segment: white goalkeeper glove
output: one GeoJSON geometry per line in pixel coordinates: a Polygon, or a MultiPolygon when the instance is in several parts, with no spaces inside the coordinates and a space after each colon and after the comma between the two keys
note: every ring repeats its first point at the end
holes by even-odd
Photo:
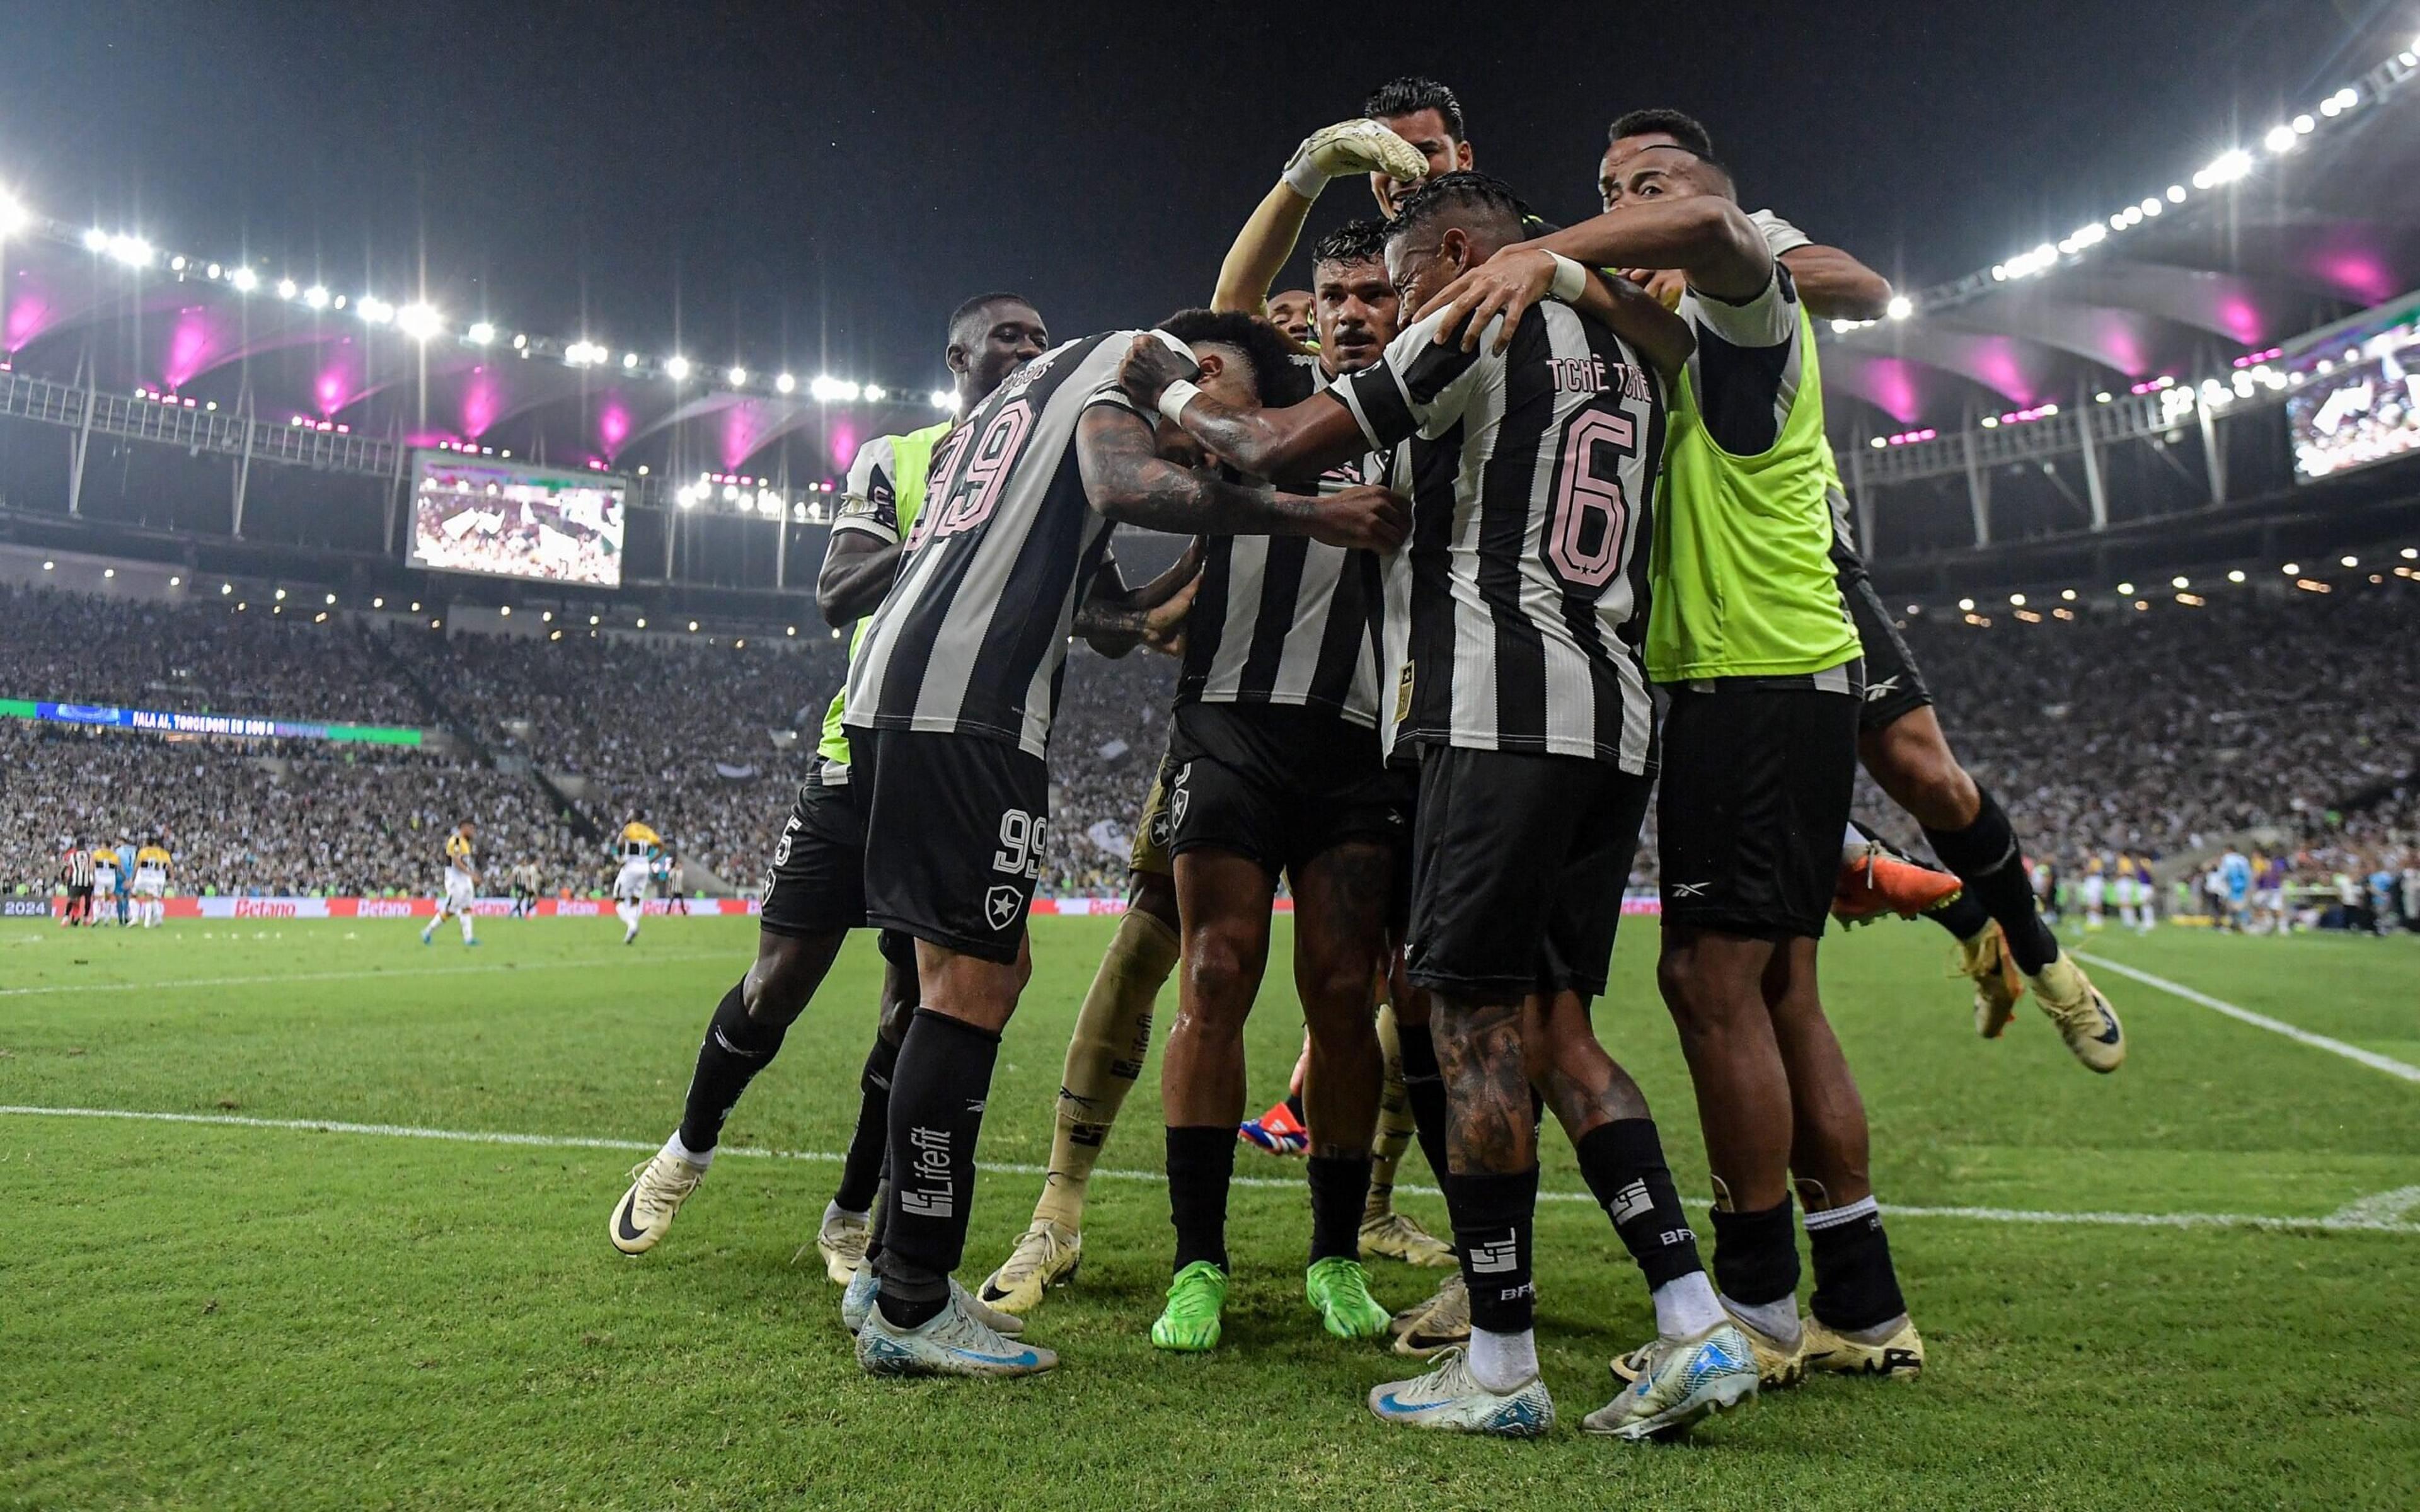
{"type": "Polygon", "coordinates": [[[1374,119],[1357,118],[1325,127],[1303,140],[1287,164],[1283,177],[1287,185],[1307,199],[1316,199],[1330,179],[1353,174],[1380,173],[1406,183],[1427,175],[1427,161],[1416,148],[1374,119]]]}

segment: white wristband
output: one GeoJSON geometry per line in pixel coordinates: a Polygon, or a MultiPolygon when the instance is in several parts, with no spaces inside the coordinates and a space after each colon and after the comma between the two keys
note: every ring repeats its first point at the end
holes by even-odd
{"type": "Polygon", "coordinates": [[[1554,271],[1548,293],[1554,300],[1568,304],[1576,301],[1584,292],[1587,285],[1588,272],[1582,264],[1563,255],[1548,252],[1554,263],[1554,271]]]}
{"type": "Polygon", "coordinates": [[[1187,404],[1200,393],[1198,385],[1187,379],[1178,379],[1167,386],[1158,403],[1159,413],[1172,424],[1181,424],[1181,414],[1187,404]]]}
{"type": "Polygon", "coordinates": [[[1288,165],[1281,179],[1293,191],[1308,200],[1317,200],[1331,177],[1315,165],[1308,153],[1303,153],[1288,165]]]}

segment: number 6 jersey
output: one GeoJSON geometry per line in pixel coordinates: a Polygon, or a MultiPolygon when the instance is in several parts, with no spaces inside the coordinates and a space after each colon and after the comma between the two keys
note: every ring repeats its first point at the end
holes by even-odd
{"type": "Polygon", "coordinates": [[[1474,352],[1434,342],[1440,317],[1435,315],[1401,332],[1380,362],[1327,390],[1345,403],[1374,447],[1394,452],[1392,486],[1412,499],[1412,534],[1388,571],[1382,671],[1396,746],[1404,741],[1593,758],[1642,774],[1653,759],[1653,712],[1641,654],[1650,609],[1647,572],[1667,413],[1663,381],[1611,332],[1557,302],[1533,307],[1501,356],[1491,351],[1501,322],[1491,323],[1474,352]]]}
{"type": "Polygon", "coordinates": [[[1095,335],[1045,353],[1006,379],[935,452],[923,507],[908,535],[900,578],[866,626],[848,676],[844,720],[848,726],[978,734],[1015,743],[1035,757],[1045,757],[1075,609],[1105,553],[1111,525],[1087,501],[1075,442],[1081,413],[1094,403],[1135,409],[1116,384],[1118,368],[1137,331],[1095,335]]]}

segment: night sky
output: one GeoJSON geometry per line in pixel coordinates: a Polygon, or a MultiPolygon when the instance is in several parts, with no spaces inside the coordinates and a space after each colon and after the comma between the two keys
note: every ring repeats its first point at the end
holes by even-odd
{"type": "MultiPolygon", "coordinates": [[[[1519,6],[1367,8],[1369,40],[1335,37],[1347,7],[782,5],[686,0],[643,5],[391,0],[381,5],[18,0],[0,8],[0,182],[42,212],[144,233],[165,251],[267,253],[270,270],[403,300],[417,284],[450,316],[726,364],[735,360],[923,388],[939,381],[942,316],[964,295],[999,286],[1030,292],[1061,336],[1148,321],[1206,297],[1227,241],[1305,131],[1355,113],[1367,87],[1399,72],[1432,72],[1461,91],[1480,161],[1558,220],[1589,213],[1606,120],[1637,104],[1675,104],[1705,118],[1744,193],[1916,287],[1986,265],[2165,185],[2372,66],[2383,39],[2420,32],[2420,0],[2222,0],[1519,6]]],[[[1361,185],[1331,186],[1311,229],[1372,209],[1361,185]]]]}

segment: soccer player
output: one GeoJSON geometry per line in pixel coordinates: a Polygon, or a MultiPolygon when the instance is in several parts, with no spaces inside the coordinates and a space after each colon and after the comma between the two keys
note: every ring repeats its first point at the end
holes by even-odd
{"type": "Polygon", "coordinates": [[[436,914],[419,934],[424,945],[433,944],[433,933],[449,914],[458,918],[463,944],[472,948],[481,943],[475,938],[472,912],[478,874],[475,855],[474,825],[465,818],[445,839],[442,848],[442,887],[436,914]]]}
{"type": "Polygon", "coordinates": [[[66,899],[59,919],[59,927],[89,926],[94,923],[92,904],[95,886],[95,868],[93,852],[69,838],[61,858],[60,876],[66,887],[66,899]]]}
{"type": "MultiPolygon", "coordinates": [[[[1593,278],[1573,263],[1557,290],[1592,316],[1552,303],[1505,347],[1495,328],[1439,343],[1440,316],[1407,326],[1379,363],[1294,409],[1240,412],[1175,382],[1173,363],[1138,345],[1124,377],[1137,402],[1152,402],[1236,468],[1282,475],[1380,448],[1414,496],[1413,537],[1389,572],[1385,624],[1389,741],[1419,752],[1406,976],[1435,996],[1435,1036],[1450,1103],[1445,1181],[1474,1323],[1468,1350],[1447,1350],[1430,1374],[1372,1392],[1374,1414],[1408,1426],[1519,1437],[1546,1432],[1555,1410],[1537,1370],[1530,1241],[1538,1188],[1533,1087],[1574,1141],[1584,1176],[1646,1275],[1658,1317],[1659,1345],[1646,1381],[1589,1419],[1591,1429],[1635,1438],[1665,1433],[1755,1395],[1758,1378],[1747,1341],[1727,1318],[1701,1267],[1644,1097],[1593,1037],[1588,1005],[1602,990],[1655,765],[1654,709],[1639,657],[1668,378],[1688,357],[1688,330],[1637,289],[1593,278]]],[[[1523,234],[1524,210],[1508,187],[1481,174],[1452,172],[1404,198],[1386,244],[1389,271],[1407,310],[1523,234]]]]}
{"type": "Polygon", "coordinates": [[[632,945],[639,931],[650,887],[653,861],[661,849],[661,836],[645,823],[644,814],[634,812],[618,832],[612,850],[619,864],[612,889],[616,914],[627,927],[623,944],[632,945]]]}
{"type": "MultiPolygon", "coordinates": [[[[1049,1288],[1072,1282],[1080,1265],[1082,1218],[1092,1169],[1147,1056],[1156,997],[1178,960],[1180,945],[1168,796],[1174,767],[1163,760],[1135,827],[1127,907],[1080,1009],[1064,1060],[1048,1171],[1028,1227],[1003,1263],[982,1284],[982,1298],[1012,1312],[1026,1313],[1040,1305],[1049,1288]]],[[[1402,142],[1364,119],[1326,127],[1304,140],[1221,262],[1213,308],[1254,314],[1290,255],[1313,202],[1332,178],[1388,162],[1407,176],[1417,171],[1402,142]]],[[[1384,274],[1382,248],[1363,236],[1323,242],[1313,258],[1319,367],[1326,375],[1368,364],[1393,332],[1394,294],[1384,274]]],[[[1392,1219],[1390,1164],[1383,1180],[1390,1196],[1384,1210],[1365,1214],[1361,1248],[1407,1257],[1435,1257],[1435,1239],[1392,1219]]]]}
{"type": "Polygon", "coordinates": [[[1313,340],[1315,295],[1312,290],[1294,289],[1268,296],[1265,318],[1290,340],[1300,346],[1308,345],[1313,340]]]}
{"type": "Polygon", "coordinates": [[[158,927],[165,915],[163,900],[172,863],[171,855],[155,836],[136,850],[132,887],[140,924],[146,928],[158,927]]]}
{"type": "Polygon", "coordinates": [[[92,906],[87,911],[90,921],[97,925],[122,922],[115,913],[121,872],[120,854],[114,846],[99,845],[92,850],[92,906]]]}
{"type": "Polygon", "coordinates": [[[1421,172],[1409,175],[1376,164],[1370,169],[1370,186],[1383,217],[1393,219],[1403,199],[1421,179],[1471,169],[1476,165],[1461,103],[1452,89],[1432,79],[1407,75],[1391,81],[1372,91],[1363,103],[1363,114],[1412,147],[1424,159],[1421,172]]]}
{"type": "MultiPolygon", "coordinates": [[[[776,1056],[791,1025],[817,991],[850,930],[864,927],[864,826],[843,715],[845,687],[829,707],[814,766],[800,786],[763,884],[757,960],[717,1005],[699,1050],[681,1121],[661,1150],[640,1167],[609,1221],[609,1240],[625,1254],[644,1254],[659,1242],[711,1165],[723,1125],[749,1084],[776,1056]]],[[[1041,315],[1021,296],[998,292],[966,301],[949,319],[944,357],[957,386],[954,418],[919,431],[871,440],[855,458],[817,583],[818,609],[835,629],[859,622],[882,601],[897,577],[905,539],[920,519],[932,448],[1008,376],[1047,348],[1050,335],[1041,315]]],[[[859,1270],[870,1239],[870,1210],[888,1153],[888,1091],[900,1037],[918,999],[912,948],[905,937],[885,933],[882,1026],[862,1074],[860,1116],[837,1191],[818,1226],[817,1245],[831,1281],[845,1286],[859,1270]]],[[[862,625],[851,643],[852,662],[863,645],[862,625]]]]}
{"type": "MultiPolygon", "coordinates": [[[[1021,993],[1025,921],[1047,826],[1047,745],[1064,650],[1078,597],[1102,558],[1112,520],[1174,532],[1303,534],[1342,548],[1391,547],[1401,536],[1401,504],[1382,488],[1295,497],[1180,466],[1199,450],[1180,435],[1161,439],[1116,385],[1117,366],[1135,339],[1183,345],[1160,333],[1111,332],[1057,349],[1015,374],[950,439],[932,467],[932,496],[910,539],[900,580],[874,616],[850,677],[845,718],[866,812],[865,909],[870,922],[914,937],[923,999],[901,1043],[890,1100],[891,1167],[874,1304],[858,1335],[858,1360],[870,1374],[1026,1375],[1056,1364],[1047,1351],[1012,1346],[981,1322],[953,1281],[970,1215],[972,1163],[1000,1036],[1021,993]]],[[[1218,341],[1200,348],[1202,385],[1245,405],[1299,377],[1292,363],[1267,373],[1247,349],[1218,341]]]]}
{"type": "MultiPolygon", "coordinates": [[[[1603,266],[1681,270],[1688,281],[1679,307],[1698,334],[1697,354],[1679,386],[1667,464],[1668,505],[1655,546],[1655,609],[1645,644],[1651,671],[1670,694],[1658,814],[1665,939],[1658,975],[1693,1075],[1715,1187],[1716,1273],[1727,1309],[1748,1333],[1765,1379],[1777,1384],[1806,1368],[1910,1377],[1922,1368],[1922,1347],[1900,1290],[1868,1176],[1867,1126],[1853,1077],[1822,1011],[1815,967],[1854,779],[1860,690],[1859,642],[1828,557],[1833,538],[1816,347],[1792,277],[1735,200],[1729,172],[1668,129],[1677,112],[1625,116],[1601,165],[1606,213],[1524,246],[1451,289],[1436,314],[1518,316],[1552,277],[1544,252],[1603,266]],[[1805,1198],[1817,1279],[1809,1318],[1798,1318],[1790,1178],[1805,1198]]],[[[1617,1362],[1617,1374],[1654,1367],[1652,1350],[1617,1362]]]]}
{"type": "Polygon", "coordinates": [[[2104,858],[2100,854],[2087,854],[2084,864],[2081,888],[2085,913],[2085,929],[2086,933],[2100,933],[2105,926],[2104,908],[2108,887],[2104,858]]]}

